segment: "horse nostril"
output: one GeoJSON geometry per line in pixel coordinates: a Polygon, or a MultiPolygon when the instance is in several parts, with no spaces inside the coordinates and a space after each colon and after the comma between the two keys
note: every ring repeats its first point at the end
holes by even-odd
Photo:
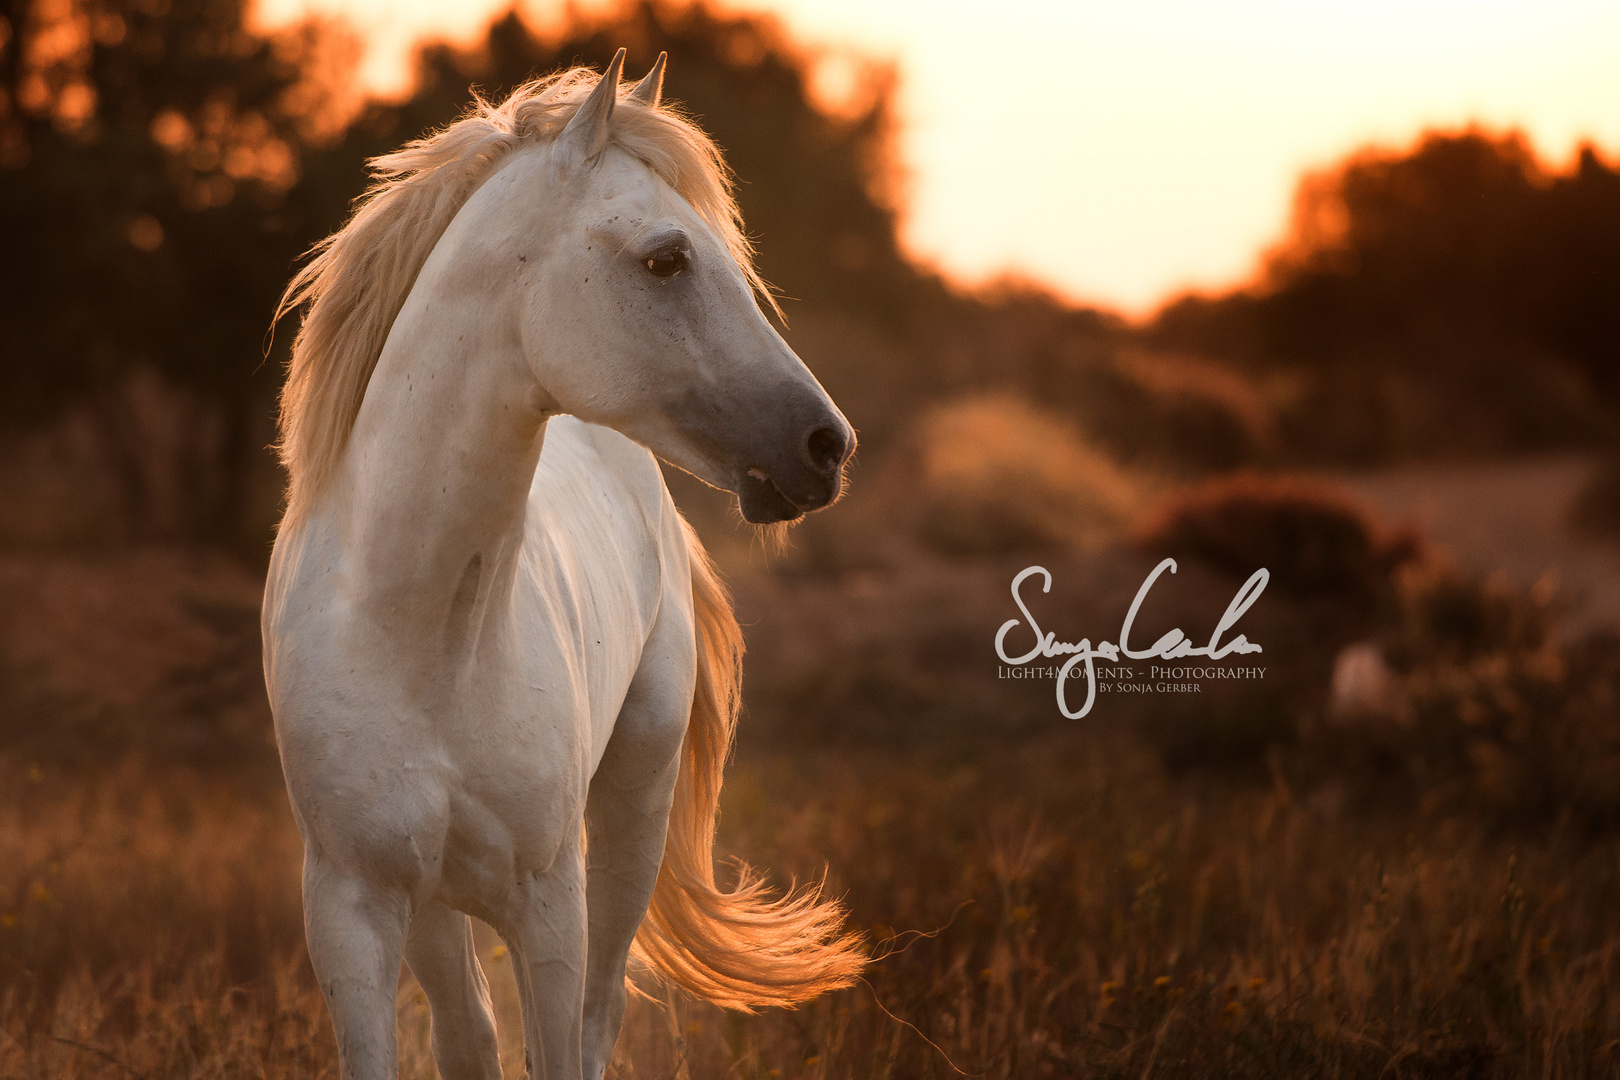
{"type": "Polygon", "coordinates": [[[821,427],[813,431],[808,437],[807,446],[811,461],[815,467],[824,472],[833,472],[842,465],[848,453],[848,446],[843,433],[829,427],[821,427]]]}

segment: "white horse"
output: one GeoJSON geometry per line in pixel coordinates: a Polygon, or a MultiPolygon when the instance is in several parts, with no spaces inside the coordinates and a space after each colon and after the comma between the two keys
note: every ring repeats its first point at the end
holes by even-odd
{"type": "Polygon", "coordinates": [[[774,900],[748,875],[732,893],[716,887],[711,852],[721,775],[735,722],[741,639],[725,593],[667,492],[653,453],[736,495],[750,522],[788,521],[836,499],[855,439],[848,423],[757,307],[758,285],[719,152],[700,130],[659,104],[664,57],[634,89],[621,92],[622,49],[602,79],[580,68],[538,81],[373,164],[379,179],[345,227],[327,240],[289,286],[282,310],[308,303],[282,400],[282,451],[292,483],[270,570],[263,618],[266,674],[291,803],[305,844],[304,897],[308,949],[336,1030],[345,1078],[396,1076],[395,994],[403,957],[431,1002],[434,1055],[445,1080],[500,1077],[488,987],[473,949],[469,914],[492,924],[510,948],[520,992],[530,1077],[602,1077],[623,1019],[628,954],[697,996],[734,1009],[793,1003],[853,981],[865,961],[838,908],[810,892],[774,900]]]}

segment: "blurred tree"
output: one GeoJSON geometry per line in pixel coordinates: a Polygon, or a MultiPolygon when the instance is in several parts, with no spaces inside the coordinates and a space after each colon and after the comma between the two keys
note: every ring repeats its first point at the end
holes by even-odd
{"type": "Polygon", "coordinates": [[[855,90],[836,112],[817,101],[811,85],[818,57],[792,44],[772,22],[761,16],[723,13],[706,5],[643,0],[603,12],[573,13],[555,35],[538,35],[514,10],[495,21],[478,47],[463,51],[437,43],[419,53],[416,88],[410,99],[398,106],[373,105],[357,127],[366,153],[380,153],[458,116],[470,102],[469,85],[496,101],[525,80],[577,63],[603,69],[621,45],[630,51],[631,72],[650,64],[660,50],[672,55],[665,93],[715,138],[739,180],[738,196],[750,234],[762,239],[760,261],[765,277],[789,297],[839,308],[888,325],[905,316],[919,277],[899,252],[895,227],[896,166],[893,158],[892,67],[869,63],[859,68],[855,90]]]}
{"type": "Polygon", "coordinates": [[[233,481],[268,438],[265,421],[278,373],[259,361],[268,315],[296,256],[340,219],[358,178],[333,189],[304,183],[301,167],[310,147],[341,134],[342,79],[353,55],[331,31],[308,25],[271,41],[247,31],[244,0],[4,0],[0,5],[0,231],[6,258],[0,262],[0,318],[6,327],[0,362],[0,423],[10,430],[46,421],[66,403],[108,395],[134,371],[155,372],[163,382],[212,403],[226,483],[216,485],[221,504],[193,504],[184,530],[202,537],[229,535],[238,522],[229,502],[244,486],[233,481]]]}
{"type": "Polygon", "coordinates": [[[1307,372],[1314,389],[1301,396],[1295,435],[1321,456],[1349,450],[1366,456],[1472,438],[1501,448],[1548,444],[1598,433],[1584,399],[1595,389],[1610,411],[1620,402],[1620,174],[1585,146],[1572,173],[1548,173],[1518,133],[1497,136],[1474,128],[1460,133],[1430,133],[1407,152],[1364,151],[1300,183],[1289,237],[1270,259],[1258,285],[1220,297],[1186,297],[1162,310],[1149,334],[1158,343],[1236,360],[1257,368],[1307,372]]]}

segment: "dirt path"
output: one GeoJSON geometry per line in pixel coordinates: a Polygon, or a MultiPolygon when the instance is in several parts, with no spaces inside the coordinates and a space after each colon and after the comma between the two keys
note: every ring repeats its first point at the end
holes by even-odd
{"type": "Polygon", "coordinates": [[[1514,582],[1527,588],[1550,574],[1557,582],[1565,629],[1574,634],[1620,622],[1620,543],[1590,538],[1574,531],[1569,524],[1574,499],[1597,467],[1596,459],[1584,456],[1489,464],[1412,466],[1371,474],[1337,474],[1329,478],[1365,502],[1386,522],[1393,525],[1410,524],[1462,568],[1481,573],[1501,572],[1514,582]]]}

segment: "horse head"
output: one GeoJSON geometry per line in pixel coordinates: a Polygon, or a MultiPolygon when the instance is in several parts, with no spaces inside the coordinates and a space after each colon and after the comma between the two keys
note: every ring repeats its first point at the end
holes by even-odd
{"type": "Polygon", "coordinates": [[[762,312],[742,235],[724,236],[712,207],[705,214],[634,151],[637,142],[614,137],[620,124],[654,122],[660,115],[663,56],[648,76],[621,97],[618,86],[624,50],[549,146],[549,161],[532,170],[545,186],[546,242],[524,261],[523,342],[535,376],[560,410],[617,429],[705,482],[737,494],[744,518],[755,523],[788,522],[834,501],[842,491],[844,469],[856,443],[852,426],[762,312]]]}

